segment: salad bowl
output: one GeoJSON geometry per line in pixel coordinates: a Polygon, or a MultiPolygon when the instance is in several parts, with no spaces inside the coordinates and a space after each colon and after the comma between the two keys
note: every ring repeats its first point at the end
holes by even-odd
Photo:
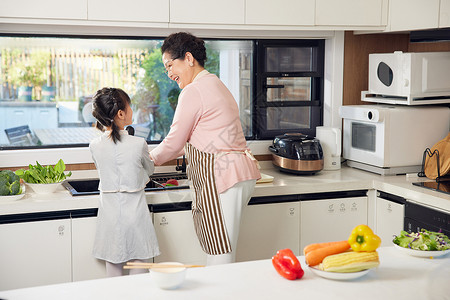
{"type": "Polygon", "coordinates": [[[436,257],[443,256],[449,253],[450,253],[450,249],[439,251],[432,251],[416,250],[402,247],[394,243],[394,247],[398,249],[400,251],[406,254],[417,257],[436,257]]]}

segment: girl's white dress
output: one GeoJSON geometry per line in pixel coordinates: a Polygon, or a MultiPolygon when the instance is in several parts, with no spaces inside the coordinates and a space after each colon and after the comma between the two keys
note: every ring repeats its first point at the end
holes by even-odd
{"type": "Polygon", "coordinates": [[[94,257],[113,263],[122,263],[134,259],[148,259],[160,254],[158,243],[146,200],[144,189],[155,167],[149,156],[148,147],[144,139],[128,135],[127,131],[121,130],[121,140],[115,144],[109,136],[109,132],[104,133],[90,143],[90,149],[95,164],[99,173],[100,182],[99,186],[100,194],[96,234],[93,251],[94,257]]]}

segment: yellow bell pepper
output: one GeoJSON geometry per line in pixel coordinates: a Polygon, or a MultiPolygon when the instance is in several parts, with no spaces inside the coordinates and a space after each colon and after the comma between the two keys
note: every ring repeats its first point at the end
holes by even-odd
{"type": "Polygon", "coordinates": [[[353,229],[348,241],[353,251],[360,252],[366,252],[375,251],[379,247],[381,243],[381,238],[376,235],[373,232],[367,225],[358,225],[353,229]]]}

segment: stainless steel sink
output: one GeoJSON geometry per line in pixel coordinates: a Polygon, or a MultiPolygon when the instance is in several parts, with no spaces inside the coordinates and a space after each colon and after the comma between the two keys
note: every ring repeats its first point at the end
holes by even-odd
{"type": "MultiPolygon", "coordinates": [[[[187,183],[187,177],[186,173],[180,172],[174,172],[170,173],[156,173],[150,176],[150,180],[146,186],[145,191],[163,191],[168,190],[187,189],[190,187],[187,183]],[[162,186],[162,184],[166,182],[170,179],[175,179],[179,182],[179,186],[162,186]]],[[[68,180],[63,182],[63,186],[70,192],[72,196],[91,195],[99,194],[100,193],[98,189],[99,183],[99,179],[85,179],[81,180],[68,180]]]]}

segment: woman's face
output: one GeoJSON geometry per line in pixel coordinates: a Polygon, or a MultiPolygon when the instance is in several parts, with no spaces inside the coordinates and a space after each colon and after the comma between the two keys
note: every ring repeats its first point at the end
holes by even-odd
{"type": "Polygon", "coordinates": [[[162,56],[162,60],[167,72],[168,77],[172,80],[176,81],[181,90],[188,85],[193,81],[194,77],[194,69],[189,65],[194,63],[189,60],[193,60],[192,55],[187,54],[183,57],[176,57],[172,58],[172,57],[169,53],[165,52],[162,56]]]}

